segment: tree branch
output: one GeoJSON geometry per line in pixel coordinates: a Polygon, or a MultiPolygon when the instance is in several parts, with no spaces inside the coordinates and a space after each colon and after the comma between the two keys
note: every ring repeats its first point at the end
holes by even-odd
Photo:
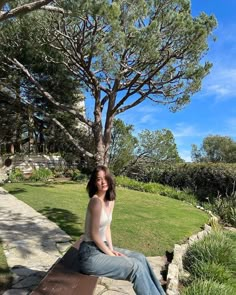
{"type": "MultiPolygon", "coordinates": [[[[161,63],[158,67],[154,68],[154,70],[149,73],[145,79],[138,82],[138,73],[135,77],[135,83],[131,83],[133,84],[135,84],[137,81],[137,87],[130,92],[130,87],[125,95],[117,104],[114,108],[113,112],[116,113],[117,113],[118,109],[122,106],[127,99],[136,93],[138,93],[142,88],[145,84],[150,83],[151,80],[156,74],[158,72],[167,64],[172,57],[170,54],[166,60],[161,63]]],[[[149,91],[145,94],[145,98],[148,94],[149,96],[149,91]]],[[[161,90],[160,93],[162,93],[161,90]]]]}
{"type": "Polygon", "coordinates": [[[91,158],[94,158],[94,155],[87,151],[82,147],[79,144],[77,140],[75,140],[75,139],[67,130],[55,117],[51,118],[50,117],[50,114],[49,114],[45,112],[43,112],[43,113],[48,116],[47,117],[49,116],[49,118],[62,130],[67,137],[75,146],[80,152],[87,156],[91,158]]]}
{"type": "Polygon", "coordinates": [[[117,109],[115,112],[115,114],[118,114],[126,111],[127,110],[136,106],[142,102],[144,101],[147,96],[147,94],[143,95],[139,98],[139,99],[132,103],[123,107],[124,108],[117,109]]]}
{"type": "MultiPolygon", "coordinates": [[[[48,4],[54,0],[39,0],[30,3],[24,4],[20,6],[4,12],[0,12],[0,22],[17,16],[21,14],[25,14],[40,8],[48,4]]],[[[0,8],[3,7],[4,4],[8,2],[6,1],[1,1],[0,4],[0,8]]]]}
{"type": "Polygon", "coordinates": [[[90,127],[92,127],[92,122],[88,120],[75,109],[67,106],[58,102],[53,98],[51,94],[46,91],[45,90],[39,83],[39,82],[35,80],[35,79],[30,73],[17,59],[11,60],[11,59],[6,57],[9,61],[16,65],[16,66],[22,70],[29,79],[36,87],[39,92],[49,101],[55,106],[58,108],[68,112],[76,116],[80,121],[84,123],[90,127]]]}
{"type": "Polygon", "coordinates": [[[54,6],[48,5],[46,6],[42,6],[40,9],[48,11],[55,12],[63,14],[65,14],[65,10],[62,8],[54,6]]]}

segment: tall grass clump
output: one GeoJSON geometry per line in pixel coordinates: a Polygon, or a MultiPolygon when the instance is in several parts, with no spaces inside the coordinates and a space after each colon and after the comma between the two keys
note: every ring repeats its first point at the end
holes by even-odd
{"type": "Polygon", "coordinates": [[[204,280],[200,279],[195,281],[181,292],[181,295],[230,295],[234,294],[233,287],[232,289],[229,285],[223,284],[213,280],[204,280]]]}
{"type": "Polygon", "coordinates": [[[187,271],[195,273],[194,267],[198,267],[200,262],[208,262],[218,264],[225,266],[230,267],[234,259],[235,259],[234,254],[235,247],[231,239],[222,231],[215,231],[204,238],[200,241],[190,246],[184,258],[184,266],[187,271]]]}
{"type": "Polygon", "coordinates": [[[234,188],[231,194],[226,193],[224,196],[218,194],[217,198],[213,201],[211,210],[220,217],[223,222],[223,223],[236,227],[236,199],[235,182],[234,184],[234,188]]]}
{"type": "Polygon", "coordinates": [[[218,263],[212,262],[207,262],[197,261],[199,262],[195,262],[190,272],[191,272],[192,276],[190,280],[190,281],[199,278],[206,280],[212,280],[216,281],[220,283],[227,283],[231,284],[233,282],[232,277],[233,275],[232,270],[227,269],[224,265],[218,263]]]}
{"type": "Polygon", "coordinates": [[[210,234],[203,239],[191,245],[188,249],[184,257],[183,262],[184,268],[189,272],[190,276],[185,285],[187,286],[182,294],[186,295],[190,294],[229,294],[227,295],[236,294],[236,251],[235,234],[229,234],[218,230],[210,234]],[[226,290],[221,293],[221,289],[226,290]],[[207,291],[209,287],[209,293],[207,291]],[[192,293],[188,293],[192,291],[192,293]]]}

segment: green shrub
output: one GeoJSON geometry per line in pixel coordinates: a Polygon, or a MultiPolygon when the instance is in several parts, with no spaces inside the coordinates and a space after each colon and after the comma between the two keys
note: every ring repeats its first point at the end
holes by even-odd
{"type": "Polygon", "coordinates": [[[29,179],[31,181],[46,181],[53,176],[53,174],[51,170],[46,168],[41,168],[33,170],[33,172],[29,179]]]}
{"type": "Polygon", "coordinates": [[[190,277],[185,281],[182,282],[187,286],[181,294],[187,295],[190,294],[236,294],[236,234],[232,232],[215,231],[204,238],[204,239],[193,244],[189,247],[184,257],[183,262],[184,268],[190,273],[190,277]],[[211,288],[209,282],[214,282],[214,283],[211,288]]]}
{"type": "Polygon", "coordinates": [[[77,169],[73,171],[71,178],[73,181],[82,182],[86,181],[87,179],[87,175],[86,175],[82,173],[81,172],[81,171],[77,169]]]}
{"type": "Polygon", "coordinates": [[[65,177],[72,178],[74,171],[73,169],[65,169],[64,174],[65,177]]]}
{"type": "Polygon", "coordinates": [[[138,181],[124,176],[118,176],[117,175],[116,180],[117,185],[125,187],[130,189],[151,193],[157,193],[163,196],[167,196],[176,199],[180,200],[184,200],[189,203],[196,204],[196,199],[194,195],[188,192],[181,191],[177,189],[169,187],[168,186],[157,183],[153,183],[151,182],[147,183],[138,181]]]}
{"type": "MultiPolygon", "coordinates": [[[[191,194],[195,195],[202,206],[212,211],[217,215],[220,216],[222,222],[236,227],[236,195],[235,191],[236,177],[236,164],[220,163],[187,163],[165,164],[159,163],[154,167],[145,167],[139,174],[138,171],[135,167],[127,172],[129,176],[135,179],[146,183],[150,182],[158,183],[176,188],[176,190],[168,191],[168,196],[174,198],[181,200],[183,195],[178,193],[178,189],[190,193],[183,196],[186,201],[191,194]]],[[[162,190],[161,194],[166,195],[166,191],[162,190]]],[[[189,202],[193,203],[190,198],[189,202]]]]}
{"type": "Polygon", "coordinates": [[[211,210],[223,220],[223,222],[229,225],[235,226],[236,228],[236,193],[234,190],[231,194],[227,194],[224,198],[222,196],[218,195],[216,199],[213,201],[211,210]]]}
{"type": "Polygon", "coordinates": [[[137,173],[131,175],[136,179],[141,181],[150,182],[155,182],[174,187],[181,189],[190,189],[193,193],[197,195],[200,201],[205,201],[207,197],[212,201],[217,195],[219,192],[223,197],[227,193],[232,192],[234,184],[236,180],[236,164],[212,163],[189,163],[167,164],[158,164],[154,168],[150,169],[145,172],[145,177],[143,172],[139,174],[137,173]]]}
{"type": "Polygon", "coordinates": [[[233,271],[234,260],[236,259],[234,256],[235,246],[231,239],[221,231],[210,234],[200,241],[191,245],[187,251],[183,261],[185,269],[190,273],[196,274],[195,269],[199,268],[199,264],[203,262],[213,263],[222,265],[227,267],[228,269],[233,271]]]}
{"type": "Polygon", "coordinates": [[[10,173],[9,177],[9,181],[14,182],[20,182],[24,181],[24,177],[23,172],[18,168],[13,169],[10,173]]]}
{"type": "Polygon", "coordinates": [[[62,167],[56,167],[52,169],[53,174],[55,178],[63,177],[64,175],[64,171],[66,170],[62,167]]]}
{"type": "Polygon", "coordinates": [[[234,291],[232,287],[226,284],[224,284],[217,282],[213,280],[205,280],[201,279],[193,282],[192,284],[185,288],[184,289],[181,293],[181,295],[230,295],[234,294],[234,291]]]}

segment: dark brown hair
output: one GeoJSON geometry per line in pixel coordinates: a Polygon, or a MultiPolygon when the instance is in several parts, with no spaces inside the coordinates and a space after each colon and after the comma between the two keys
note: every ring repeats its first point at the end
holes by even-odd
{"type": "Polygon", "coordinates": [[[110,201],[115,200],[116,196],[115,185],[115,181],[112,175],[107,167],[102,165],[98,165],[93,171],[91,175],[88,183],[86,188],[90,198],[92,198],[97,192],[97,188],[96,184],[97,176],[98,172],[103,171],[105,172],[105,177],[107,181],[108,185],[108,189],[106,193],[105,198],[106,201],[110,201]]]}

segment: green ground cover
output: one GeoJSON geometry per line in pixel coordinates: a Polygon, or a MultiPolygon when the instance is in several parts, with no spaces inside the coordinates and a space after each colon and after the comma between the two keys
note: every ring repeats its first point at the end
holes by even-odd
{"type": "Polygon", "coordinates": [[[6,260],[3,250],[2,242],[0,239],[0,294],[2,294],[2,293],[11,283],[12,278],[6,260]]]}
{"type": "MultiPolygon", "coordinates": [[[[192,206],[186,203],[160,195],[130,190],[123,188],[118,188],[116,206],[114,211],[112,227],[114,245],[135,250],[140,251],[149,256],[164,255],[166,250],[172,250],[175,243],[181,243],[189,236],[199,231],[201,226],[208,220],[208,215],[192,206]]],[[[46,184],[34,183],[10,183],[3,186],[7,191],[26,203],[55,222],[76,240],[83,233],[85,213],[88,201],[88,197],[85,188],[85,184],[71,183],[46,184]]]]}
{"type": "Polygon", "coordinates": [[[182,295],[229,295],[236,294],[236,232],[223,231],[218,229],[216,232],[212,231],[210,235],[190,246],[184,258],[184,268],[189,272],[190,276],[185,280],[183,280],[182,295]]]}

